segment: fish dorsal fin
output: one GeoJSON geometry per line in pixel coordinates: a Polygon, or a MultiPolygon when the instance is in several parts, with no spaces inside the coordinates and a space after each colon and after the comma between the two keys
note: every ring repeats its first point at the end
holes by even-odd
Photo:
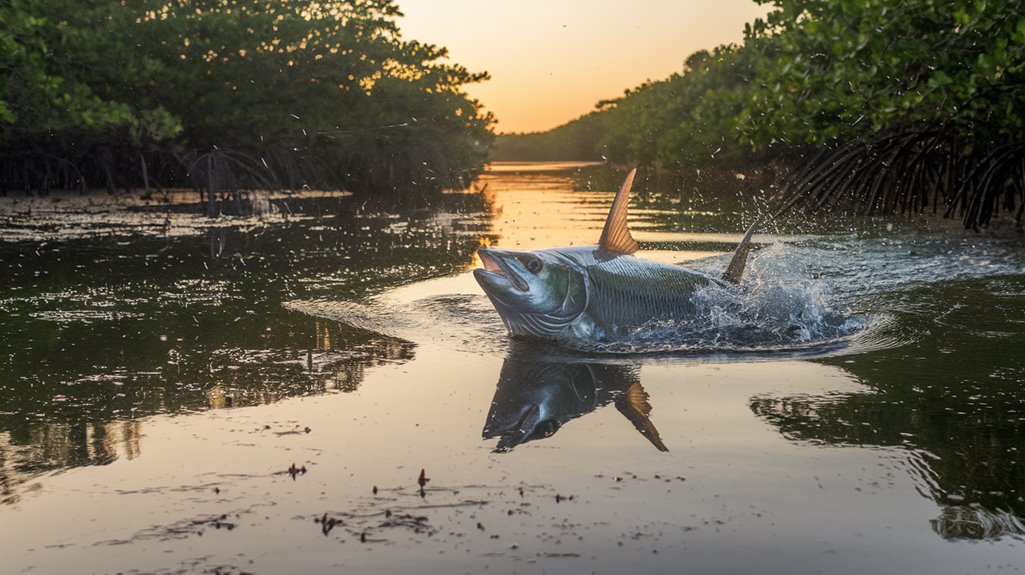
{"type": "Polygon", "coordinates": [[[739,284],[742,278],[750,248],[750,240],[757,223],[757,219],[747,230],[741,241],[735,251],[734,255],[722,277],[724,280],[734,284],[739,284]]]}
{"type": "Polygon", "coordinates": [[[625,392],[616,399],[615,404],[618,410],[626,416],[640,433],[646,437],[659,451],[669,451],[662,441],[658,432],[649,418],[651,407],[648,394],[639,383],[633,382],[625,392]]]}
{"type": "Polygon", "coordinates": [[[614,200],[599,241],[599,246],[602,250],[614,254],[631,254],[637,251],[639,246],[630,233],[627,221],[627,212],[630,190],[637,170],[634,168],[627,176],[614,200]]]}

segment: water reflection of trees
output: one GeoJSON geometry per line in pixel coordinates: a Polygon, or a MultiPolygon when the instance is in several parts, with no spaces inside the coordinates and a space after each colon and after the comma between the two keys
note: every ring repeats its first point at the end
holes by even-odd
{"type": "Polygon", "coordinates": [[[296,198],[289,209],[308,218],[250,229],[230,228],[213,230],[208,237],[91,239],[30,246],[0,245],[0,268],[9,270],[5,291],[0,293],[0,358],[0,484],[5,502],[15,500],[21,485],[41,473],[75,466],[104,464],[139,453],[139,427],[147,416],[272,402],[291,397],[356,390],[372,367],[413,358],[413,344],[285,310],[281,303],[296,298],[355,299],[417,278],[461,271],[470,260],[480,236],[467,230],[488,225],[488,209],[483,198],[467,193],[436,197],[435,207],[371,213],[345,199],[329,198],[303,204],[296,198]],[[116,431],[127,425],[135,431],[116,431]]]}
{"type": "MultiPolygon", "coordinates": [[[[367,334],[355,336],[344,327],[316,320],[317,346],[304,349],[257,350],[255,354],[240,350],[236,353],[214,354],[196,364],[174,365],[173,377],[162,383],[145,376],[126,376],[107,384],[116,384],[116,389],[104,390],[91,403],[85,400],[72,402],[61,409],[52,409],[44,420],[35,414],[6,413],[0,417],[0,471],[0,501],[11,504],[19,499],[19,487],[41,474],[73,467],[108,464],[118,459],[132,459],[140,455],[143,420],[153,414],[249,406],[270,403],[291,397],[355,391],[364,380],[367,370],[381,364],[411,360],[415,346],[408,342],[367,334]]],[[[7,402],[17,402],[18,397],[10,397],[7,402]]]]}
{"type": "Polygon", "coordinates": [[[820,396],[756,397],[751,400],[751,409],[779,429],[783,435],[791,439],[840,446],[878,446],[906,449],[908,470],[920,493],[941,505],[940,516],[930,521],[934,532],[947,539],[988,539],[1008,535],[1025,536],[1025,506],[1021,491],[1025,478],[1019,451],[1025,443],[1025,427],[1000,409],[991,412],[985,405],[958,402],[957,398],[935,389],[923,394],[921,389],[908,384],[899,371],[888,378],[886,369],[872,370],[871,390],[861,393],[820,396]]]}
{"type": "Polygon", "coordinates": [[[119,458],[133,459],[140,454],[141,422],[137,420],[119,420],[102,423],[83,422],[67,423],[41,423],[30,428],[28,440],[23,442],[17,441],[9,432],[0,432],[0,503],[9,504],[20,500],[19,487],[41,473],[72,467],[107,464],[119,458]]]}
{"type": "Polygon", "coordinates": [[[368,333],[358,333],[348,327],[318,319],[310,319],[315,325],[316,345],[305,349],[224,349],[210,355],[209,362],[209,376],[203,384],[208,407],[237,407],[270,403],[291,397],[337,392],[354,392],[362,382],[368,369],[387,363],[408,361],[413,358],[415,345],[409,342],[368,333]]]}

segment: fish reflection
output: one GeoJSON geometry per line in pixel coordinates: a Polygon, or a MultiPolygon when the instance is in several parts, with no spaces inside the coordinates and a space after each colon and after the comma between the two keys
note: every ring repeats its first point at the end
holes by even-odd
{"type": "Polygon", "coordinates": [[[593,358],[560,355],[542,344],[520,343],[506,358],[501,371],[496,391],[482,434],[485,439],[499,438],[495,452],[509,451],[519,444],[548,437],[558,431],[564,423],[611,403],[660,451],[669,451],[649,417],[652,408],[647,394],[639,380],[639,365],[627,365],[597,361],[593,358]]]}

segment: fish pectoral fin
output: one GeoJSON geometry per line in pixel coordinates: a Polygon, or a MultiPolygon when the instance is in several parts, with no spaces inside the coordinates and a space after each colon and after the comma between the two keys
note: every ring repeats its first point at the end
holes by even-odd
{"type": "Polygon", "coordinates": [[[652,408],[649,402],[649,396],[640,384],[635,382],[621,395],[615,401],[616,408],[627,417],[638,431],[645,437],[660,451],[667,452],[668,448],[662,441],[658,431],[650,420],[649,415],[652,408]]]}
{"type": "Polygon", "coordinates": [[[750,241],[754,230],[758,222],[756,219],[746,231],[722,277],[726,281],[735,284],[739,284],[742,278],[746,264],[748,254],[751,247],[750,241]]]}
{"type": "Polygon", "coordinates": [[[630,233],[627,221],[627,212],[630,190],[637,171],[636,167],[627,176],[613,202],[599,241],[599,247],[603,250],[610,253],[627,255],[636,252],[639,246],[630,233]]]}

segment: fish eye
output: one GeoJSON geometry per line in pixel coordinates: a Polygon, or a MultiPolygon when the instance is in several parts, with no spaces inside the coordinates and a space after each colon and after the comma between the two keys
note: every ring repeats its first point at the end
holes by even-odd
{"type": "Polygon", "coordinates": [[[536,274],[540,272],[543,266],[541,260],[537,258],[532,258],[525,263],[526,267],[529,272],[536,274]]]}

